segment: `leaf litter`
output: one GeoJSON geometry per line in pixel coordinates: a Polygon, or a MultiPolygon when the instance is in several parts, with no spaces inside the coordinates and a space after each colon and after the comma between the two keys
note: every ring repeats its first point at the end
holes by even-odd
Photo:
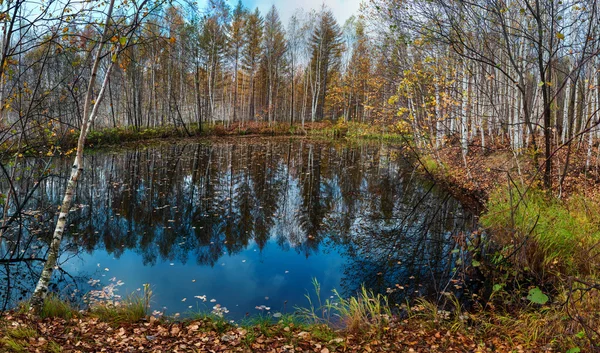
{"type": "Polygon", "coordinates": [[[6,351],[7,338],[11,337],[11,330],[21,327],[31,329],[35,334],[21,341],[22,352],[47,352],[52,347],[60,347],[62,352],[244,352],[270,353],[291,352],[489,352],[540,352],[544,350],[528,350],[520,346],[514,347],[498,338],[482,340],[464,333],[431,327],[426,323],[410,323],[406,320],[394,320],[387,325],[382,332],[362,332],[334,331],[321,325],[305,326],[281,321],[266,327],[241,327],[212,319],[178,321],[150,316],[139,322],[121,324],[117,327],[85,313],[72,319],[52,318],[41,319],[32,315],[8,311],[2,317],[0,328],[0,351],[6,351]]]}

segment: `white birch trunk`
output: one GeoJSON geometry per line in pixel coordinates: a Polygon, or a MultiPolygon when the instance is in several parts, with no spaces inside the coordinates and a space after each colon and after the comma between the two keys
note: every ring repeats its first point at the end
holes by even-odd
{"type": "Polygon", "coordinates": [[[67,220],[67,218],[76,189],[79,178],[83,169],[83,155],[86,137],[98,111],[98,108],[105,94],[105,91],[114,63],[112,59],[95,102],[92,102],[92,97],[103,49],[107,40],[107,33],[114,5],[114,0],[110,0],[109,6],[101,42],[94,61],[84,103],[83,120],[78,141],[76,154],[61,206],[59,215],[53,235],[50,246],[47,259],[31,299],[31,304],[35,311],[39,312],[48,293],[48,287],[58,260],[59,250],[67,220]],[[92,105],[93,105],[91,113],[89,112],[92,105]]]}

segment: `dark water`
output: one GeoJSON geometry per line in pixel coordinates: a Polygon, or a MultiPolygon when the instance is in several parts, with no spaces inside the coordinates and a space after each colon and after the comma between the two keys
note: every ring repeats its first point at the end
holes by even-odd
{"type": "MultiPolygon", "coordinates": [[[[295,306],[308,306],[305,293],[313,293],[312,278],[318,280],[326,297],[335,289],[350,296],[363,284],[398,301],[419,296],[436,296],[456,284],[457,239],[474,227],[473,217],[455,200],[415,175],[412,165],[399,156],[397,147],[378,144],[354,144],[293,139],[257,139],[239,138],[197,143],[187,142],[135,147],[114,152],[97,152],[86,157],[86,169],[75,199],[54,288],[63,295],[78,298],[84,293],[104,287],[121,297],[140,289],[148,282],[153,290],[153,309],[172,314],[198,310],[211,310],[216,303],[228,308],[227,318],[236,319],[261,312],[257,307],[266,306],[272,312],[293,312],[295,306]]],[[[20,228],[6,234],[2,244],[4,259],[19,257],[44,257],[44,241],[52,228],[53,210],[59,205],[71,160],[54,160],[45,178],[33,192],[20,228]]],[[[3,307],[10,307],[21,298],[26,298],[40,269],[40,262],[0,263],[3,307]]],[[[20,189],[34,189],[33,184],[20,185],[20,189]]],[[[38,160],[29,170],[42,167],[38,160]]]]}

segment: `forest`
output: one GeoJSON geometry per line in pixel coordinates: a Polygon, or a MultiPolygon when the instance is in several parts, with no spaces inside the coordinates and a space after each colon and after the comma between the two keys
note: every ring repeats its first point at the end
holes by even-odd
{"type": "MultiPolygon", "coordinates": [[[[518,155],[529,149],[543,160],[543,184],[550,188],[554,179],[563,182],[573,144],[586,150],[586,170],[596,166],[599,100],[598,11],[596,2],[485,2],[481,4],[372,1],[364,4],[361,12],[340,24],[325,3],[320,9],[297,10],[284,25],[274,4],[267,13],[245,7],[240,0],[235,4],[215,0],[203,8],[187,3],[155,3],[138,18],[129,18],[140,4],[117,6],[115,26],[105,35],[108,47],[101,55],[113,55],[115,67],[107,76],[107,60],[100,63],[99,73],[107,77],[105,104],[99,105],[93,128],[118,127],[140,130],[171,125],[188,133],[206,124],[241,125],[248,122],[303,124],[307,121],[356,122],[386,126],[391,131],[413,134],[418,147],[434,151],[448,141],[458,140],[465,155],[473,144],[484,150],[495,143],[506,144],[518,155]],[[561,166],[553,165],[557,149],[570,150],[561,166]]],[[[19,1],[5,8],[2,98],[3,141],[47,139],[44,133],[61,137],[82,125],[83,98],[89,88],[98,90],[102,82],[90,87],[91,54],[99,46],[97,9],[54,3],[39,14],[19,1]]]]}
{"type": "MultiPolygon", "coordinates": [[[[189,327],[208,327],[202,349],[225,350],[232,347],[215,346],[229,340],[244,351],[280,349],[274,336],[299,349],[365,349],[365,340],[376,340],[373,351],[387,351],[400,341],[404,350],[432,351],[521,350],[595,351],[599,350],[600,250],[600,13],[597,0],[364,0],[355,14],[342,20],[326,0],[317,8],[299,8],[283,19],[277,1],[264,12],[245,1],[88,0],[0,1],[0,287],[3,316],[0,322],[0,348],[17,352],[76,348],[70,337],[33,345],[27,343],[50,331],[67,330],[76,309],[86,307],[89,332],[79,327],[83,336],[109,325],[156,320],[172,307],[176,324],[191,334],[189,327]],[[207,278],[256,278],[242,292],[253,300],[228,296],[237,290],[201,280],[204,295],[196,295],[188,286],[168,284],[168,271],[195,261],[196,270],[207,278]],[[192,299],[213,314],[181,324],[176,319],[192,299]],[[40,320],[63,315],[63,325],[16,333],[1,322],[15,318],[12,326],[29,329],[40,320]],[[225,319],[240,320],[256,309],[268,320],[236,328],[225,319]],[[127,270],[126,259],[158,274],[136,279],[127,270]],[[224,273],[234,261],[257,268],[224,273]],[[152,290],[163,291],[163,306],[151,302],[152,290]],[[307,294],[310,310],[300,302],[313,286],[318,301],[307,294]],[[258,295],[257,282],[275,292],[258,295]],[[322,288],[335,293],[322,303],[322,288]],[[282,274],[270,273],[276,264],[286,268],[282,274]],[[171,287],[182,293],[168,297],[171,287]],[[54,313],[59,306],[69,315],[54,313]]],[[[170,350],[180,344],[167,329],[164,340],[137,342],[170,350]]],[[[162,322],[151,336],[162,335],[162,322]]]]}

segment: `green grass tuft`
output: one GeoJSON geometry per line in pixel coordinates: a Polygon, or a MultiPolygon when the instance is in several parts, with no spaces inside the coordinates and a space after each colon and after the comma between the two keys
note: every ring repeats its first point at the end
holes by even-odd
{"type": "Polygon", "coordinates": [[[49,341],[46,348],[46,351],[50,353],[59,353],[63,352],[63,348],[57,343],[53,341],[49,341]]]}
{"type": "Polygon", "coordinates": [[[30,327],[21,325],[13,328],[8,329],[5,333],[7,335],[0,340],[0,348],[2,348],[2,352],[13,352],[17,353],[29,351],[27,349],[29,339],[39,336],[36,330],[30,327]]]}
{"type": "Polygon", "coordinates": [[[21,343],[10,338],[3,338],[1,339],[0,340],[0,344],[2,348],[7,350],[4,352],[13,352],[18,353],[25,352],[27,351],[24,345],[21,343]]]}
{"type": "Polygon", "coordinates": [[[104,303],[95,305],[91,310],[92,315],[96,316],[101,320],[112,324],[119,325],[125,323],[133,323],[141,321],[142,319],[146,317],[146,307],[142,298],[136,295],[130,295],[128,298],[121,302],[115,303],[104,303]]]}
{"type": "Polygon", "coordinates": [[[375,294],[363,285],[357,294],[348,298],[343,297],[337,290],[333,290],[334,298],[321,301],[321,287],[317,280],[313,278],[313,284],[315,289],[316,301],[312,299],[311,295],[307,294],[306,297],[309,302],[308,308],[298,308],[298,315],[308,323],[314,325],[325,324],[328,326],[335,326],[340,324],[347,330],[351,332],[364,333],[368,331],[373,331],[381,334],[387,326],[391,318],[391,310],[386,296],[379,294],[375,294]]]}
{"type": "Polygon", "coordinates": [[[77,311],[69,302],[61,300],[56,294],[52,293],[45,299],[39,315],[42,318],[61,318],[67,320],[69,320],[77,315],[77,311]]]}
{"type": "Polygon", "coordinates": [[[11,338],[19,340],[24,340],[38,336],[37,335],[37,331],[34,329],[30,327],[26,326],[19,326],[17,327],[12,329],[7,332],[7,335],[11,338]]]}

